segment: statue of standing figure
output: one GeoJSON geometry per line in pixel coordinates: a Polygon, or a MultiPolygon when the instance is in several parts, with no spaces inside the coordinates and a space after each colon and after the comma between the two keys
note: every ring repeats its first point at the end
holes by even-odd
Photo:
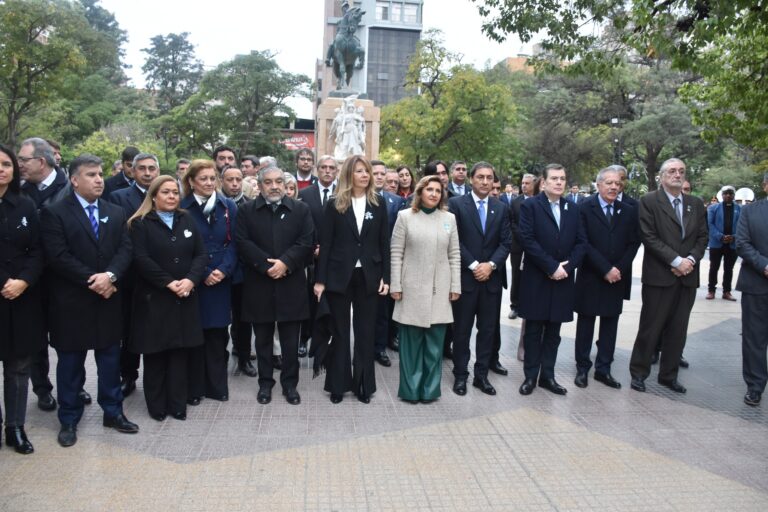
{"type": "Polygon", "coordinates": [[[334,40],[328,48],[325,62],[326,66],[333,67],[333,71],[337,81],[337,90],[348,87],[355,69],[362,69],[365,62],[365,52],[359,40],[355,34],[365,12],[358,7],[349,8],[348,2],[344,2],[342,9],[344,13],[342,18],[338,25],[337,33],[334,40]]]}
{"type": "Polygon", "coordinates": [[[334,158],[341,161],[352,155],[365,155],[365,124],[362,107],[355,107],[356,94],[343,99],[343,108],[336,108],[336,115],[331,125],[330,134],[335,139],[334,158]]]}

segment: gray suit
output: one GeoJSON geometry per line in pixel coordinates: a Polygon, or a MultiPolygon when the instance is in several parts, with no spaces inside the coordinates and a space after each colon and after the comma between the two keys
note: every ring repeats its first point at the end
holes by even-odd
{"type": "Polygon", "coordinates": [[[762,200],[746,206],[742,209],[736,231],[736,251],[743,259],[737,282],[736,289],[742,292],[742,336],[743,376],[749,391],[764,392],[768,380],[768,366],[766,358],[768,339],[765,334],[768,330],[768,279],[765,274],[768,264],[768,201],[762,200]]]}

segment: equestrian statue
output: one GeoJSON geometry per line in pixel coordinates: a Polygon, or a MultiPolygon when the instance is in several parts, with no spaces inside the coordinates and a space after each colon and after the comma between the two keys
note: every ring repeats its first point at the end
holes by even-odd
{"type": "Polygon", "coordinates": [[[337,90],[341,90],[344,85],[348,88],[355,68],[361,70],[365,62],[365,52],[358,38],[355,34],[365,12],[358,7],[348,8],[348,3],[342,18],[338,25],[337,33],[334,40],[328,48],[325,62],[326,66],[333,67],[333,71],[337,81],[337,90]]]}

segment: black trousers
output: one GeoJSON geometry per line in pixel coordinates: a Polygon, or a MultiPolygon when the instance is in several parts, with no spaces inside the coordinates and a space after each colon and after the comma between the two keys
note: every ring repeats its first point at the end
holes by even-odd
{"type": "Polygon", "coordinates": [[[678,280],[674,285],[668,287],[642,286],[642,305],[638,330],[630,361],[630,373],[633,378],[646,379],[650,373],[651,362],[658,341],[661,337],[661,356],[658,379],[668,382],[677,378],[680,359],[685,345],[690,314],[695,298],[696,288],[686,287],[678,280]]]}
{"type": "MultiPolygon", "coordinates": [[[[285,390],[297,387],[299,377],[298,346],[301,325],[301,321],[292,321],[290,322],[277,322],[277,326],[282,356],[282,369],[280,375],[281,387],[285,390]]],[[[272,388],[274,384],[272,360],[275,322],[267,323],[254,323],[253,328],[255,335],[255,344],[256,348],[259,386],[272,388]]]]}
{"type": "Polygon", "coordinates": [[[709,248],[710,264],[708,290],[710,292],[715,292],[718,279],[718,274],[722,260],[724,260],[723,269],[723,275],[722,286],[723,292],[730,292],[733,274],[733,270],[738,256],[735,250],[727,245],[721,248],[709,248]]]}
{"type": "Polygon", "coordinates": [[[499,319],[501,299],[501,289],[497,292],[490,292],[487,288],[487,283],[477,283],[475,290],[468,292],[463,292],[458,300],[453,302],[454,323],[453,328],[453,358],[454,366],[453,373],[456,378],[468,378],[468,364],[471,356],[470,341],[473,325],[476,319],[477,327],[475,350],[476,361],[474,367],[474,377],[483,379],[487,375],[493,349],[495,328],[499,323],[499,319]]]}
{"type": "Polygon", "coordinates": [[[392,318],[394,306],[394,300],[388,296],[378,296],[378,300],[375,337],[375,353],[384,352],[388,344],[390,339],[394,338],[397,333],[396,326],[392,318]]]}
{"type": "MultiPolygon", "coordinates": [[[[5,427],[11,427],[24,426],[26,416],[27,400],[29,380],[29,372],[32,356],[27,356],[9,359],[3,361],[4,398],[5,412],[5,427]]],[[[2,409],[0,409],[0,425],[3,421],[2,409]]]]}
{"type": "Polygon", "coordinates": [[[522,252],[520,253],[510,253],[511,273],[510,296],[510,309],[517,309],[518,305],[521,274],[522,252]]]}
{"type": "Polygon", "coordinates": [[[130,338],[130,329],[132,313],[132,298],[134,286],[132,285],[125,287],[122,303],[123,323],[123,341],[121,345],[120,362],[120,371],[122,382],[129,380],[135,381],[138,379],[141,356],[128,350],[128,341],[130,338]]]}
{"type": "MultiPolygon", "coordinates": [[[[614,356],[619,316],[606,317],[601,315],[600,320],[597,356],[595,362],[595,373],[609,375],[614,356]]],[[[581,372],[588,372],[592,366],[590,356],[596,316],[578,314],[575,343],[575,357],[577,370],[581,372]]]]}
{"type": "Polygon", "coordinates": [[[314,323],[317,312],[317,300],[314,294],[314,286],[315,282],[314,275],[314,264],[308,266],[306,270],[307,274],[307,291],[309,299],[309,304],[310,314],[309,318],[301,322],[300,331],[300,341],[306,343],[312,336],[312,332],[314,328],[314,323]]]}
{"type": "Polygon", "coordinates": [[[767,361],[768,345],[768,295],[757,295],[742,293],[742,336],[743,378],[749,390],[764,393],[768,380],[768,365],[767,361]]]}
{"type": "Polygon", "coordinates": [[[30,379],[32,383],[34,393],[38,395],[52,392],[53,386],[49,378],[50,365],[48,352],[49,348],[47,342],[45,347],[32,356],[29,369],[30,379]]]}
{"type": "Polygon", "coordinates": [[[538,321],[526,319],[524,336],[523,340],[525,353],[524,358],[524,371],[526,379],[554,379],[554,370],[559,346],[561,339],[560,334],[561,322],[538,321]]]}
{"type": "Polygon", "coordinates": [[[219,400],[228,395],[228,356],[227,347],[228,339],[226,326],[219,328],[213,328],[203,329],[204,344],[190,349],[190,371],[188,379],[189,385],[188,391],[190,397],[206,397],[219,400]]]}
{"type": "Polygon", "coordinates": [[[333,344],[333,348],[327,358],[328,363],[324,390],[334,394],[342,394],[349,390],[359,396],[370,397],[376,390],[374,360],[375,323],[378,303],[378,295],[367,293],[363,271],[356,268],[345,293],[327,292],[327,298],[335,331],[340,334],[333,344]],[[354,350],[352,354],[350,335],[350,307],[354,310],[352,325],[354,332],[354,350]]]}
{"type": "Polygon", "coordinates": [[[193,349],[185,348],[178,348],[150,354],[144,354],[144,364],[143,383],[145,399],[149,413],[153,415],[160,415],[186,412],[188,387],[189,357],[193,349]]]}
{"type": "Polygon", "coordinates": [[[234,349],[240,359],[249,359],[251,352],[251,339],[252,327],[250,323],[241,321],[242,306],[243,286],[242,282],[237,284],[232,284],[231,289],[232,323],[230,327],[230,335],[232,339],[234,349]]]}

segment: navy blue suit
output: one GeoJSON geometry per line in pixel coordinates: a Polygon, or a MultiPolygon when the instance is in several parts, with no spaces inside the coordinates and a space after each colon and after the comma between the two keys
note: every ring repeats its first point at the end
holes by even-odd
{"type": "Polygon", "coordinates": [[[554,370],[560,338],[559,334],[561,323],[572,321],[574,302],[574,272],[583,259],[586,241],[579,215],[579,206],[561,196],[559,201],[560,221],[559,229],[548,199],[544,192],[521,203],[519,233],[525,254],[521,281],[519,315],[527,320],[524,339],[525,353],[525,379],[535,379],[540,375],[545,379],[554,379],[554,370]],[[564,267],[569,276],[561,280],[554,280],[549,277],[557,271],[560,262],[569,261],[564,267]]]}
{"type": "Polygon", "coordinates": [[[631,278],[632,263],[640,244],[637,208],[614,200],[612,207],[612,218],[610,223],[596,193],[582,202],[579,206],[581,221],[587,238],[586,255],[579,269],[576,280],[576,298],[575,311],[578,315],[575,345],[575,356],[578,372],[587,372],[591,367],[590,354],[596,316],[601,318],[595,372],[605,375],[610,374],[610,366],[613,360],[619,316],[622,312],[625,289],[624,279],[631,278]],[[611,284],[603,278],[614,266],[620,271],[622,279],[611,284]]]}
{"type": "Polygon", "coordinates": [[[453,303],[454,324],[453,333],[453,346],[454,376],[458,379],[466,379],[468,375],[468,365],[470,357],[470,341],[473,324],[477,318],[475,378],[486,378],[492,352],[495,325],[499,322],[499,316],[502,290],[506,285],[506,259],[509,253],[511,242],[511,233],[507,208],[502,202],[490,196],[486,197],[486,224],[483,230],[473,194],[450,198],[449,208],[456,218],[459,236],[461,259],[461,297],[453,303]],[[489,279],[483,282],[477,281],[469,267],[474,262],[493,262],[496,266],[489,279]]]}

